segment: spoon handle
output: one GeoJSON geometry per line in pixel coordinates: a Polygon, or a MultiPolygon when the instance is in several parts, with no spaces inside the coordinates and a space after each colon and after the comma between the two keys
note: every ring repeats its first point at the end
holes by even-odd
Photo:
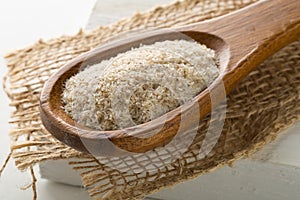
{"type": "Polygon", "coordinates": [[[247,74],[268,57],[286,45],[300,38],[300,0],[262,0],[236,12],[201,23],[197,24],[191,26],[189,31],[197,31],[208,32],[221,38],[229,45],[229,63],[226,65],[224,70],[226,74],[230,74],[236,76],[247,74]]]}

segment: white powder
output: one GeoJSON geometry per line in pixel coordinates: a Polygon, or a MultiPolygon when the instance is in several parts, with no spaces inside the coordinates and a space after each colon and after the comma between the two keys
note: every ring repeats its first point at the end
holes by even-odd
{"type": "Polygon", "coordinates": [[[95,65],[91,66],[72,77],[66,83],[62,98],[65,111],[77,122],[88,127],[101,130],[113,130],[128,127],[146,122],[156,118],[188,101],[198,94],[210,84],[218,75],[218,69],[214,51],[204,46],[197,43],[183,40],[167,41],[160,42],[150,45],[145,45],[121,54],[95,65]]]}

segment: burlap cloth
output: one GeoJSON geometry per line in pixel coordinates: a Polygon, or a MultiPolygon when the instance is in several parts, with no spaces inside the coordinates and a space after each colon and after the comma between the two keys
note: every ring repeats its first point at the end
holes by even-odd
{"type": "MultiPolygon", "coordinates": [[[[33,166],[45,160],[70,159],[75,170],[80,170],[83,183],[88,189],[90,196],[96,199],[139,199],[158,190],[201,175],[221,166],[232,163],[238,159],[256,151],[274,139],[280,131],[299,119],[300,113],[299,99],[300,75],[300,41],[291,44],[280,51],[267,60],[248,76],[228,97],[226,118],[222,133],[217,143],[209,155],[202,159],[197,155],[210,121],[210,115],[201,121],[198,132],[194,141],[187,151],[178,159],[150,171],[144,170],[140,163],[146,160],[144,155],[139,155],[126,158],[111,159],[107,158],[96,159],[92,156],[81,153],[61,143],[51,136],[41,124],[39,113],[39,97],[42,86],[51,74],[71,59],[122,33],[150,28],[158,28],[180,26],[189,24],[221,15],[248,5],[256,0],[186,0],[165,6],[143,13],[139,13],[130,18],[122,20],[112,25],[98,28],[90,32],[81,31],[73,36],[65,36],[46,41],[41,40],[32,46],[14,52],[6,56],[9,73],[5,76],[4,88],[11,101],[10,105],[15,108],[10,121],[14,128],[10,132],[12,142],[10,155],[15,161],[16,166],[21,170],[28,169],[32,175],[32,189],[36,191],[36,179],[34,175],[33,166]],[[112,167],[106,163],[121,162],[122,169],[112,167]]],[[[160,151],[153,151],[146,155],[158,158],[162,164],[169,153],[162,155],[160,151]]]]}

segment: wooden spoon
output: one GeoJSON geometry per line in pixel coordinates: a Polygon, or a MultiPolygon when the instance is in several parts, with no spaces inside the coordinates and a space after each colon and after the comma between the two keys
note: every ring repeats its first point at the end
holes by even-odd
{"type": "MultiPolygon", "coordinates": [[[[80,151],[100,155],[120,155],[127,151],[132,152],[144,152],[168,144],[177,133],[179,129],[187,130],[211,111],[212,104],[210,98],[210,91],[217,91],[224,86],[227,94],[245,77],[257,66],[268,57],[283,47],[300,38],[300,0],[265,0],[253,4],[230,14],[195,24],[179,28],[152,32],[104,45],[77,58],[68,63],[49,79],[42,90],[40,101],[41,118],[44,125],[49,132],[60,141],[80,151]],[[183,35],[190,37],[196,41],[206,45],[210,48],[215,50],[220,61],[220,75],[209,87],[183,106],[175,109],[161,117],[146,123],[125,129],[113,131],[98,131],[79,125],[66,114],[62,108],[62,102],[61,98],[64,82],[84,67],[94,64],[128,50],[141,44],[151,44],[157,41],[182,39],[183,35]],[[201,108],[199,118],[189,113],[194,112],[193,107],[197,103],[201,108]],[[189,117],[186,123],[179,125],[182,114],[189,117]],[[150,136],[149,133],[155,133],[150,136]],[[139,137],[143,135],[148,137],[139,137]]],[[[223,99],[222,95],[218,96],[218,92],[214,92],[219,102],[223,99]]]]}

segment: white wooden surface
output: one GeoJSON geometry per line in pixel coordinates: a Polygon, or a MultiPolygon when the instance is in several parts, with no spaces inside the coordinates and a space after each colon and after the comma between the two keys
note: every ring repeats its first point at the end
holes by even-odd
{"type": "Polygon", "coordinates": [[[87,24],[87,29],[92,29],[97,27],[100,25],[106,25],[115,22],[120,19],[126,17],[130,16],[135,13],[143,11],[148,10],[157,6],[158,5],[168,4],[173,2],[176,0],[120,0],[116,1],[106,0],[98,0],[95,5],[91,15],[87,24]]]}
{"type": "MultiPolygon", "coordinates": [[[[255,199],[266,200],[280,200],[285,199],[292,200],[300,199],[300,123],[297,123],[285,131],[279,136],[275,142],[266,146],[263,151],[259,152],[250,159],[238,161],[233,168],[226,167],[209,174],[200,177],[194,180],[180,184],[172,189],[164,190],[152,195],[152,197],[168,200],[193,200],[198,199],[211,200],[209,199],[236,200],[242,199],[249,200],[255,199]]],[[[88,29],[114,22],[120,18],[129,16],[138,11],[146,10],[156,5],[172,2],[172,0],[150,0],[146,1],[136,0],[120,0],[116,1],[106,0],[98,0],[93,10],[87,26],[88,29]]],[[[55,162],[51,161],[41,165],[41,172],[43,177],[53,180],[75,185],[80,184],[80,179],[76,173],[72,171],[64,161],[59,161],[55,162]]]]}

